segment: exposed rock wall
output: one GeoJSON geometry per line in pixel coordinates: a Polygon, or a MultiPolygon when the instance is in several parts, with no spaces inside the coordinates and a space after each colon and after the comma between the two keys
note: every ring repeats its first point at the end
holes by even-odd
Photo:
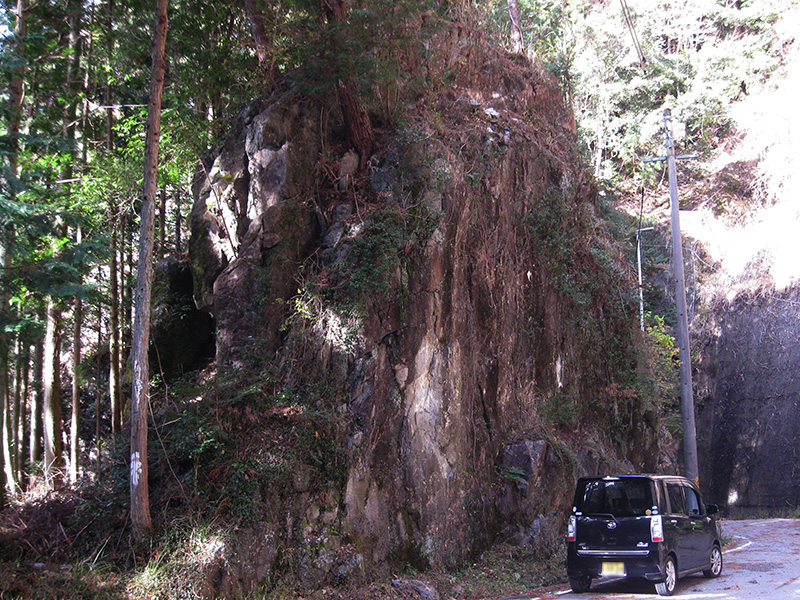
{"type": "Polygon", "coordinates": [[[698,406],[698,445],[701,461],[701,480],[708,489],[710,497],[731,510],[776,509],[800,506],[800,443],[796,434],[800,427],[800,326],[800,303],[796,291],[755,296],[744,294],[731,305],[721,303],[714,315],[716,334],[701,354],[701,397],[698,406]]]}
{"type": "MultiPolygon", "coordinates": [[[[607,471],[654,470],[659,458],[655,419],[645,399],[631,389],[638,366],[636,316],[630,285],[597,215],[597,193],[577,154],[573,120],[557,88],[541,71],[486,46],[474,33],[454,27],[429,43],[425,53],[409,59],[409,68],[430,82],[450,78],[447,85],[411,95],[405,117],[378,142],[367,171],[346,175],[320,158],[335,149],[346,164],[349,148],[337,145],[336,106],[319,107],[290,95],[246,109],[198,189],[192,217],[191,249],[197,303],[216,316],[218,368],[274,357],[289,384],[314,376],[324,376],[341,416],[349,460],[339,500],[324,506],[341,527],[336,534],[319,511],[303,514],[306,536],[332,541],[308,560],[319,571],[342,564],[325,557],[347,539],[359,568],[385,570],[396,564],[454,567],[501,536],[535,545],[561,533],[575,475],[607,471]]],[[[283,531],[283,540],[297,539],[294,531],[283,531]]]]}
{"type": "Polygon", "coordinates": [[[295,200],[313,192],[315,155],[320,151],[312,136],[317,126],[301,108],[302,102],[278,101],[270,105],[254,101],[241,115],[213,163],[198,175],[195,191],[196,198],[190,218],[191,234],[189,251],[192,258],[196,302],[199,308],[214,314],[217,326],[217,360],[222,364],[238,365],[249,359],[271,357],[279,346],[279,330],[286,317],[286,301],[293,296],[297,288],[295,277],[298,267],[310,255],[320,232],[313,208],[295,200]]]}

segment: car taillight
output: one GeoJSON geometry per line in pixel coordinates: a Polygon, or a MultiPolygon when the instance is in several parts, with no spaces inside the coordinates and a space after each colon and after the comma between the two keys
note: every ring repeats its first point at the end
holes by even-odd
{"type": "Polygon", "coordinates": [[[651,542],[664,542],[663,531],[662,515],[655,515],[651,517],[650,529],[651,531],[651,542]]]}
{"type": "Polygon", "coordinates": [[[569,517],[568,526],[568,541],[573,542],[576,540],[576,518],[574,515],[569,517]]]}

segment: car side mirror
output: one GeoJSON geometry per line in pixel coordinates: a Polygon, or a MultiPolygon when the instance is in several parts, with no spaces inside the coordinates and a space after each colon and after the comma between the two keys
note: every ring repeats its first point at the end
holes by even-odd
{"type": "Polygon", "coordinates": [[[715,504],[710,504],[706,505],[706,511],[708,515],[718,514],[719,510],[718,506],[715,504]]]}

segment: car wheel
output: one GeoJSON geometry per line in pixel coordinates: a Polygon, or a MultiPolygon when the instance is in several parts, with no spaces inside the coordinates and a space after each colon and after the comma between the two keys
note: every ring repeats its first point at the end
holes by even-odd
{"type": "Polygon", "coordinates": [[[665,596],[672,596],[675,590],[677,582],[677,569],[673,557],[669,556],[666,561],[664,569],[665,581],[655,585],[658,595],[665,596]]]}
{"type": "Polygon", "coordinates": [[[719,547],[715,544],[711,550],[710,559],[710,568],[703,571],[703,575],[707,578],[716,578],[721,575],[723,566],[722,554],[719,547]]]}
{"type": "Polygon", "coordinates": [[[587,575],[588,576],[574,577],[570,577],[569,581],[572,591],[576,593],[583,593],[589,591],[591,584],[591,578],[587,575]]]}

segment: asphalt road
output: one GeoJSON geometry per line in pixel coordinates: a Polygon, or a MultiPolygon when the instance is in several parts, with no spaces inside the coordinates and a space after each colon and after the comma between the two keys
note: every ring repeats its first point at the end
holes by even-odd
{"type": "MultiPolygon", "coordinates": [[[[684,599],[721,600],[800,600],[800,520],[772,519],[764,520],[722,521],[723,536],[733,538],[733,542],[723,551],[723,573],[719,579],[705,579],[702,574],[678,580],[675,596],[684,599]]],[[[575,594],[568,590],[550,590],[545,594],[532,594],[529,599],[552,600],[578,600],[644,599],[661,598],[655,592],[654,586],[646,583],[621,580],[602,582],[596,580],[587,594],[575,594]]]]}

